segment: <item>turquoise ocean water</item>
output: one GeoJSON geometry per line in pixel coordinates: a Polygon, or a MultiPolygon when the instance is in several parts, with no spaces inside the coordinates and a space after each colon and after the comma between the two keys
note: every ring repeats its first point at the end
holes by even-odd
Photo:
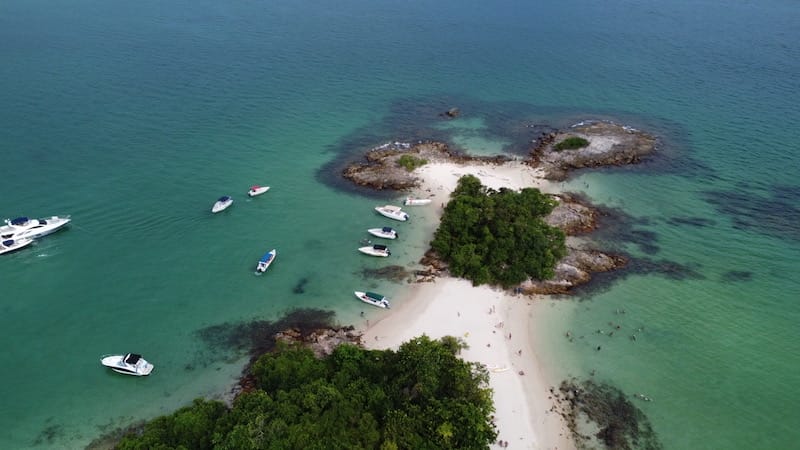
{"type": "MultiPolygon", "coordinates": [[[[365,279],[361,271],[386,265],[355,252],[366,228],[385,224],[370,208],[400,195],[378,195],[352,188],[337,176],[343,163],[372,146],[395,140],[440,138],[477,153],[523,153],[536,125],[562,126],[588,118],[611,118],[659,135],[661,156],[638,167],[582,173],[564,185],[628,216],[611,221],[598,239],[635,257],[632,269],[577,298],[550,303],[546,327],[538,330],[546,362],[557,377],[594,375],[629,394],[644,393],[654,401],[640,403],[666,448],[792,448],[800,436],[798,330],[800,315],[800,190],[797,122],[800,118],[800,8],[792,1],[739,2],[637,1],[496,2],[238,1],[51,2],[8,0],[0,3],[0,212],[1,216],[72,214],[73,226],[23,251],[0,257],[0,320],[2,383],[0,442],[1,448],[78,448],[112,428],[172,410],[198,396],[224,393],[241,368],[243,355],[213,349],[197,335],[204,327],[253,319],[275,319],[294,306],[333,309],[341,323],[354,323],[362,309],[350,292],[363,286],[399,295],[404,286],[365,279]],[[153,377],[134,379],[105,372],[97,362],[102,353],[140,351],[157,365],[153,377]],[[275,246],[280,256],[266,275],[253,276],[256,259],[275,246]],[[216,198],[227,193],[236,199],[229,211],[212,216],[209,210],[216,198]],[[461,108],[464,118],[444,124],[436,115],[454,105],[461,108]],[[250,184],[272,185],[271,192],[251,200],[244,195],[250,184]]],[[[395,262],[411,265],[422,255],[430,225],[418,220],[399,225],[403,240],[392,246],[395,262]]]]}

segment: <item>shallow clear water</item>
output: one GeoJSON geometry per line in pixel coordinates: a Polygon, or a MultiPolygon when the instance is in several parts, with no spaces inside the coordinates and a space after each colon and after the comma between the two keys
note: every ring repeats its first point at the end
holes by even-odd
{"type": "MultiPolygon", "coordinates": [[[[0,257],[3,402],[0,404],[0,448],[81,447],[106,429],[170,410],[198,396],[223,393],[242,365],[236,354],[208,348],[196,332],[210,325],[254,318],[274,319],[292,307],[333,308],[342,323],[351,323],[363,309],[350,293],[358,287],[400,293],[402,285],[364,280],[360,270],[386,265],[355,251],[366,228],[385,225],[371,208],[393,198],[349,187],[338,176],[342,162],[386,141],[443,137],[478,154],[502,150],[524,155],[525,143],[536,136],[528,124],[562,126],[587,118],[611,118],[658,134],[662,156],[639,167],[582,174],[564,185],[632,215],[633,226],[616,229],[602,239],[650,262],[590,296],[560,302],[548,309],[552,323],[585,337],[569,343],[556,325],[542,331],[548,362],[559,375],[585,376],[593,370],[628,393],[644,392],[655,400],[642,404],[667,448],[791,448],[799,413],[786,406],[799,403],[796,344],[800,285],[795,275],[800,254],[797,142],[800,12],[793,2],[76,2],[69,7],[25,0],[0,3],[0,151],[4,176],[0,177],[0,215],[72,214],[73,227],[39,242],[31,249],[0,257]],[[140,351],[157,365],[147,380],[116,376],[100,369],[97,359],[106,352],[140,351]],[[265,276],[252,275],[257,258],[276,247],[280,256],[265,276]],[[212,216],[210,206],[221,195],[234,195],[232,208],[212,216]],[[263,197],[244,196],[251,183],[273,186],[263,197]],[[444,124],[437,114],[458,105],[460,120],[444,124]],[[292,291],[305,278],[303,294],[292,291]]],[[[397,225],[404,238],[392,244],[394,262],[413,264],[424,251],[424,219],[397,225]]]]}

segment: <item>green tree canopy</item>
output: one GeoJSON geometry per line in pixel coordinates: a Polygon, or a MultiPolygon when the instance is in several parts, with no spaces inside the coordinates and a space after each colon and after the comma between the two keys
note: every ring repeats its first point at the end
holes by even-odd
{"type": "Polygon", "coordinates": [[[196,400],[192,405],[147,423],[139,432],[127,435],[117,447],[123,449],[432,449],[484,449],[498,437],[490,416],[494,411],[485,368],[462,360],[456,355],[464,345],[452,336],[435,341],[423,336],[406,343],[397,351],[372,351],[349,345],[339,346],[329,358],[317,359],[306,348],[283,346],[275,353],[261,356],[251,369],[259,388],[239,395],[230,409],[220,402],[196,400]]]}
{"type": "Polygon", "coordinates": [[[477,176],[467,175],[461,177],[445,209],[442,219],[431,244],[443,260],[447,262],[453,275],[470,279],[475,285],[486,284],[497,284],[507,288],[516,285],[528,278],[545,279],[553,277],[555,264],[566,254],[565,239],[562,231],[545,223],[543,219],[556,205],[556,201],[533,188],[525,188],[518,192],[503,187],[498,191],[483,186],[477,176]]]}

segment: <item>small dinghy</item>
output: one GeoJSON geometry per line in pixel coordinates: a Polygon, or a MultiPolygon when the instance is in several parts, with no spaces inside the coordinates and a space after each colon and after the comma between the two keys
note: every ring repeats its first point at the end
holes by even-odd
{"type": "Polygon", "coordinates": [[[375,207],[375,210],[382,215],[389,218],[400,221],[406,221],[409,219],[409,215],[402,211],[400,207],[392,205],[386,205],[382,206],[375,207]]]}
{"type": "Polygon", "coordinates": [[[363,302],[367,303],[374,306],[387,309],[390,308],[390,304],[387,298],[383,295],[371,292],[365,292],[355,291],[354,293],[356,297],[363,302]]]}
{"type": "Polygon", "coordinates": [[[379,244],[373,244],[375,245],[360,247],[358,250],[363,253],[372,256],[383,257],[387,257],[391,254],[387,246],[379,244]]]}
{"type": "Polygon", "coordinates": [[[232,205],[233,199],[229,196],[224,196],[219,198],[217,202],[213,205],[212,209],[212,213],[217,213],[222,211],[226,209],[232,205]]]}
{"type": "Polygon", "coordinates": [[[272,249],[272,250],[265,254],[259,261],[256,269],[256,273],[262,273],[266,271],[275,259],[277,253],[276,249],[272,249]]]}
{"type": "Polygon", "coordinates": [[[154,366],[145,360],[140,354],[129,353],[124,355],[112,355],[104,356],[101,360],[102,365],[110,368],[116,372],[123,374],[137,376],[145,376],[150,374],[153,370],[154,366]]]}
{"type": "Polygon", "coordinates": [[[250,197],[254,197],[265,193],[271,188],[268,186],[262,186],[254,185],[249,189],[248,194],[250,197]]]}
{"type": "Polygon", "coordinates": [[[418,206],[427,205],[431,203],[432,201],[431,199],[417,198],[408,196],[404,201],[404,205],[409,206],[418,206]]]}
{"type": "Polygon", "coordinates": [[[390,227],[383,227],[381,228],[372,228],[367,230],[367,232],[374,236],[381,238],[388,239],[395,239],[399,236],[396,230],[390,227]]]}

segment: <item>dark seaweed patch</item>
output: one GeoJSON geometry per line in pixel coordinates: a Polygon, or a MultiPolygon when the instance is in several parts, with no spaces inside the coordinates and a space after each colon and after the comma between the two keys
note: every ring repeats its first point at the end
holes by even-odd
{"type": "Polygon", "coordinates": [[[579,449],[596,448],[600,446],[610,449],[632,449],[655,450],[662,448],[647,416],[617,388],[605,383],[598,383],[592,380],[578,381],[573,379],[563,381],[557,390],[551,388],[550,392],[558,404],[551,411],[559,413],[565,419],[579,449]],[[587,431],[587,421],[599,431],[587,431]]]}
{"type": "Polygon", "coordinates": [[[643,217],[635,217],[618,208],[603,206],[597,206],[597,228],[592,236],[593,240],[601,242],[608,248],[619,250],[619,246],[623,244],[632,244],[637,246],[642,253],[653,255],[660,251],[658,244],[658,236],[655,232],[640,228],[651,224],[650,219],[643,217]]]}
{"type": "Polygon", "coordinates": [[[753,273],[749,271],[737,271],[734,270],[723,273],[721,279],[725,282],[744,282],[752,280],[753,273]]]}
{"type": "Polygon", "coordinates": [[[378,278],[398,282],[405,280],[412,274],[402,266],[396,265],[391,265],[379,268],[364,268],[362,271],[362,276],[366,279],[373,279],[378,278]]]}
{"type": "Polygon", "coordinates": [[[297,294],[301,294],[305,292],[305,287],[307,284],[309,280],[307,277],[303,277],[296,283],[293,289],[293,293],[297,294]]]}
{"type": "Polygon", "coordinates": [[[52,424],[54,425],[49,425],[42,429],[38,436],[34,439],[33,444],[35,446],[39,446],[45,444],[50,445],[54,444],[56,440],[64,437],[65,432],[63,426],[56,424],[52,424]]]}
{"type": "Polygon", "coordinates": [[[196,331],[197,336],[207,345],[209,351],[218,359],[225,356],[235,358],[245,353],[255,356],[272,351],[275,345],[273,337],[277,332],[292,328],[299,330],[304,335],[314,330],[333,326],[334,312],[320,309],[295,309],[286,314],[283,318],[276,321],[256,320],[233,323],[225,323],[206,327],[196,331]]]}
{"type": "Polygon", "coordinates": [[[679,226],[682,225],[686,225],[700,228],[701,227],[708,227],[716,225],[715,221],[710,219],[699,217],[672,217],[666,221],[671,225],[679,226]]]}
{"type": "Polygon", "coordinates": [[[770,186],[762,194],[752,191],[741,189],[726,191],[708,191],[704,192],[706,200],[715,207],[717,211],[730,217],[733,222],[735,228],[744,230],[757,232],[779,238],[800,241],[800,187],[790,186],[770,186]]]}

